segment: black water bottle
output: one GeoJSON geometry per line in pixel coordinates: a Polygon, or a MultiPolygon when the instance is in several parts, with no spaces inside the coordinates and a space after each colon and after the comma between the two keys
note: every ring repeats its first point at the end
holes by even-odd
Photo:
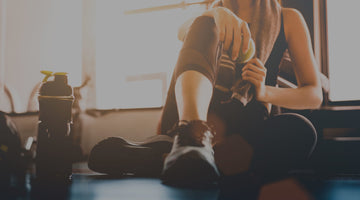
{"type": "Polygon", "coordinates": [[[68,84],[68,78],[66,73],[54,73],[47,71],[42,71],[42,73],[46,75],[39,92],[39,112],[38,135],[38,141],[36,155],[36,176],[37,180],[42,181],[70,182],[71,180],[72,169],[71,148],[71,139],[69,135],[72,121],[71,118],[71,111],[74,98],[72,94],[72,88],[68,84]],[[55,79],[51,81],[46,80],[52,75],[55,79]]]}

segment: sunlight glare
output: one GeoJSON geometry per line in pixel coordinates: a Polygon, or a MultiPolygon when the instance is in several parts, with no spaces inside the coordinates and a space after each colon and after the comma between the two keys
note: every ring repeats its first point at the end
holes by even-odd
{"type": "Polygon", "coordinates": [[[194,6],[188,9],[173,9],[146,13],[126,15],[124,11],[135,9],[178,3],[182,1],[176,0],[150,0],[141,0],[137,1],[127,0],[122,1],[106,0],[97,0],[96,5],[96,77],[97,99],[97,107],[106,108],[148,107],[161,106],[166,95],[158,93],[162,91],[162,82],[159,80],[147,81],[138,81],[130,83],[125,81],[128,76],[152,74],[162,72],[166,72],[168,75],[167,82],[176,63],[178,54],[182,44],[177,38],[178,28],[188,19],[203,10],[203,7],[198,6],[194,6]],[[136,91],[147,91],[146,98],[138,96],[145,93],[136,91]]]}
{"type": "Polygon", "coordinates": [[[358,92],[358,88],[360,85],[360,78],[359,80],[360,69],[358,59],[359,55],[360,39],[359,41],[360,30],[357,24],[360,17],[360,13],[358,10],[358,2],[349,0],[345,1],[331,0],[327,0],[328,32],[329,65],[330,91],[330,100],[335,101],[360,100],[360,92],[358,92]]]}

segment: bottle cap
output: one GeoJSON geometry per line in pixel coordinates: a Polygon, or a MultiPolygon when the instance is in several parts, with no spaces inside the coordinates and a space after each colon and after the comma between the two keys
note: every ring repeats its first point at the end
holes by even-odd
{"type": "Polygon", "coordinates": [[[51,71],[42,70],[41,73],[45,75],[44,80],[43,78],[42,82],[47,82],[48,78],[52,76],[53,74],[53,72],[51,71]]]}
{"type": "Polygon", "coordinates": [[[53,74],[54,76],[57,75],[63,75],[64,76],[69,74],[66,72],[57,72],[53,74]]]}
{"type": "Polygon", "coordinates": [[[55,73],[51,71],[43,70],[40,72],[45,75],[44,80],[43,78],[42,82],[47,82],[48,78],[52,76],[65,76],[69,74],[66,72],[55,72],[55,73]]]}

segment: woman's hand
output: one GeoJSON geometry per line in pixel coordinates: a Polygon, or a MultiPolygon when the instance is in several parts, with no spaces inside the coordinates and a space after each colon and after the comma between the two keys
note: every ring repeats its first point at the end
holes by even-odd
{"type": "Polygon", "coordinates": [[[233,60],[236,60],[238,56],[241,48],[243,51],[243,53],[246,53],[249,47],[249,41],[251,37],[250,30],[247,23],[238,17],[230,10],[224,7],[217,7],[203,14],[205,15],[214,17],[215,22],[218,28],[219,32],[220,41],[224,42],[224,49],[228,51],[232,44],[232,54],[231,56],[233,60]],[[242,42],[242,48],[240,47],[242,42]]]}
{"type": "Polygon", "coordinates": [[[266,88],[265,83],[267,70],[259,59],[255,58],[253,58],[243,67],[242,72],[242,76],[243,80],[246,80],[253,84],[255,88],[256,92],[256,98],[258,101],[265,102],[266,92],[266,88]]]}

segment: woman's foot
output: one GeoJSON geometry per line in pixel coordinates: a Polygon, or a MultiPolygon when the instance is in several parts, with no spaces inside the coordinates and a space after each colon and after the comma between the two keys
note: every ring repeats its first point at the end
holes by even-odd
{"type": "Polygon", "coordinates": [[[164,163],[164,167],[162,175],[162,179],[165,184],[180,186],[201,186],[214,184],[218,181],[219,173],[216,167],[214,159],[214,154],[212,146],[212,140],[215,134],[205,121],[195,120],[193,121],[182,121],[171,131],[175,136],[172,149],[170,153],[166,158],[164,163]]]}
{"type": "Polygon", "coordinates": [[[160,176],[163,166],[163,161],[166,154],[170,152],[172,144],[173,138],[165,135],[157,135],[147,139],[147,140],[140,143],[131,143],[120,137],[110,137],[98,143],[91,151],[89,156],[88,165],[91,170],[112,175],[116,175],[133,174],[139,176],[160,176]]]}

